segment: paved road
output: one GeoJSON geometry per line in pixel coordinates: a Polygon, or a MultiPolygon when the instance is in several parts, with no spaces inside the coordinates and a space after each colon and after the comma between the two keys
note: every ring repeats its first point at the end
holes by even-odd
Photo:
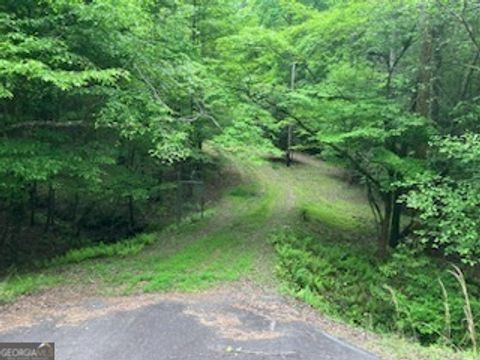
{"type": "MultiPolygon", "coordinates": [[[[254,360],[266,359],[343,360],[374,360],[374,356],[325,334],[315,324],[300,318],[296,313],[277,298],[264,298],[257,302],[239,301],[227,293],[222,296],[191,298],[185,296],[178,298],[157,298],[146,301],[134,298],[128,299],[134,306],[120,306],[107,299],[89,298],[72,307],[47,312],[29,326],[19,327],[12,323],[10,329],[0,333],[0,341],[54,341],[56,345],[56,358],[60,360],[127,360],[185,359],[206,360],[225,359],[254,360]]],[[[13,321],[14,317],[5,314],[2,320],[13,321]]]]}

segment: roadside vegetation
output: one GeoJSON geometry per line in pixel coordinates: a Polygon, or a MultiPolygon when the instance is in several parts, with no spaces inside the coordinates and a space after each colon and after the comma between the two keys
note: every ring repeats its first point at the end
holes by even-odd
{"type": "MultiPolygon", "coordinates": [[[[290,293],[325,313],[362,327],[380,332],[397,332],[427,345],[439,343],[461,349],[470,348],[478,330],[478,324],[470,331],[464,310],[466,305],[465,297],[459,282],[449,271],[451,267],[446,263],[436,262],[427,257],[404,248],[400,249],[392,258],[385,262],[373,261],[367,247],[356,244],[354,238],[349,242],[327,239],[322,235],[308,235],[294,232],[291,230],[272,235],[272,241],[279,259],[277,273],[285,282],[290,293]]],[[[479,288],[470,284],[468,297],[473,314],[480,312],[479,288]]]]}
{"type": "Polygon", "coordinates": [[[0,9],[0,302],[6,302],[53,287],[77,284],[103,294],[123,294],[173,290],[192,291],[248,277],[272,286],[274,268],[286,291],[327,314],[378,333],[396,334],[422,344],[465,354],[479,351],[480,255],[480,7],[477,1],[412,0],[381,2],[377,0],[29,0],[1,0],[0,9]]]}
{"type": "MultiPolygon", "coordinates": [[[[224,196],[216,206],[208,209],[203,213],[193,213],[186,217],[178,224],[173,224],[158,232],[138,234],[134,237],[111,244],[102,243],[92,246],[71,250],[64,255],[45,262],[36,264],[36,272],[14,270],[8,273],[0,285],[0,302],[12,302],[19,296],[36,292],[55,286],[74,285],[87,285],[92,281],[98,285],[98,293],[124,295],[136,292],[147,292],[173,290],[190,291],[199,290],[221,282],[237,280],[251,271],[260,254],[267,256],[265,248],[268,231],[264,227],[272,215],[275,188],[264,188],[260,182],[253,182],[250,173],[243,173],[247,178],[244,182],[226,189],[224,196]]],[[[247,163],[239,166],[249,168],[253,165],[247,163]]]]}
{"type": "MultiPolygon", "coordinates": [[[[298,163],[290,168],[265,162],[260,165],[246,162],[230,176],[242,178],[241,182],[226,189],[223,197],[201,218],[200,214],[193,214],[178,225],[173,224],[161,232],[140,235],[111,245],[100,245],[72,251],[33,273],[12,273],[1,285],[0,298],[2,302],[10,302],[22,295],[31,294],[57,286],[94,287],[93,292],[102,295],[125,295],[139,293],[175,291],[196,291],[243,279],[254,279],[299,299],[332,318],[371,333],[369,347],[380,354],[392,352],[397,358],[412,359],[471,359],[474,355],[463,351],[472,347],[464,310],[465,300],[460,284],[449,272],[451,265],[441,259],[435,260],[405,246],[387,260],[376,260],[369,245],[374,235],[374,228],[361,200],[364,195],[361,188],[349,185],[341,176],[341,172],[322,162],[315,162],[319,167],[298,163]],[[322,191],[310,191],[312,178],[320,179],[322,191]],[[448,295],[446,300],[440,279],[448,295]],[[271,277],[274,273],[281,283],[271,277]],[[304,205],[307,198],[310,206],[304,205]]],[[[479,289],[473,281],[468,287],[472,313],[480,312],[479,289]]],[[[230,158],[238,164],[246,161],[230,158]]]]}

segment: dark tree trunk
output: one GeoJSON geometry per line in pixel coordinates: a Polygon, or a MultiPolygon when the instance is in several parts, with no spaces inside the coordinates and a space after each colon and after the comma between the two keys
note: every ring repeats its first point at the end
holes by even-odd
{"type": "Polygon", "coordinates": [[[395,248],[399,243],[401,235],[400,227],[401,229],[401,223],[402,206],[398,202],[399,192],[390,192],[383,195],[382,197],[384,204],[384,213],[381,219],[379,237],[379,250],[380,256],[384,256],[387,254],[388,248],[395,248]]]}
{"type": "Polygon", "coordinates": [[[290,125],[288,126],[287,135],[287,148],[285,154],[285,163],[287,167],[290,167],[292,162],[292,153],[291,149],[292,133],[292,126],[290,125]]]}
{"type": "Polygon", "coordinates": [[[31,186],[29,194],[30,198],[29,200],[30,210],[30,226],[35,226],[35,216],[37,200],[37,184],[38,183],[34,182],[31,186]]]}
{"type": "Polygon", "coordinates": [[[51,185],[50,183],[48,192],[47,213],[47,217],[45,227],[45,232],[49,231],[52,226],[53,226],[54,222],[55,202],[55,191],[52,184],[51,185]]]}
{"type": "Polygon", "coordinates": [[[10,227],[10,219],[8,213],[8,211],[5,216],[1,232],[0,239],[0,245],[3,251],[5,252],[6,242],[7,240],[10,227]]]}
{"type": "Polygon", "coordinates": [[[133,234],[135,230],[135,226],[134,207],[134,201],[132,196],[129,196],[128,201],[128,214],[129,221],[128,230],[130,234],[133,234]]]}
{"type": "MultiPolygon", "coordinates": [[[[287,134],[286,155],[286,166],[288,167],[291,165],[292,161],[292,148],[291,150],[292,145],[293,135],[293,125],[289,124],[287,128],[287,134]]],[[[296,65],[295,61],[292,65],[291,69],[290,90],[293,92],[295,89],[296,75],[296,65]]]]}
{"type": "Polygon", "coordinates": [[[77,220],[79,204],[79,197],[78,193],[75,193],[74,198],[74,199],[71,211],[71,217],[72,219],[76,224],[77,220]]]}
{"type": "Polygon", "coordinates": [[[398,202],[399,195],[397,191],[392,194],[392,206],[391,223],[390,230],[389,243],[390,247],[395,248],[399,244],[400,238],[400,223],[401,219],[402,207],[398,202]]]}
{"type": "Polygon", "coordinates": [[[382,196],[384,204],[384,215],[380,224],[381,227],[379,237],[379,253],[381,257],[385,257],[388,251],[390,241],[391,225],[392,211],[393,211],[391,198],[391,194],[389,193],[382,196]]]}

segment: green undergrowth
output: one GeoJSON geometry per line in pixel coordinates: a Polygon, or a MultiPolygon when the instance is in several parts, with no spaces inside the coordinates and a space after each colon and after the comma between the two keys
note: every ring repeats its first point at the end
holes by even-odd
{"type": "MultiPolygon", "coordinates": [[[[388,261],[379,262],[367,247],[348,243],[331,241],[289,230],[285,230],[275,234],[272,239],[277,256],[277,272],[290,293],[325,313],[362,327],[380,332],[392,332],[416,339],[423,344],[439,343],[465,349],[470,345],[465,319],[464,307],[465,303],[463,294],[457,281],[448,271],[448,265],[437,262],[405,246],[397,251],[388,261]],[[440,280],[444,285],[449,298],[447,302],[442,291],[440,280]],[[446,316],[446,304],[449,310],[446,316]]],[[[470,300],[474,314],[480,313],[480,292],[478,287],[470,286],[470,300]]]]}
{"type": "Polygon", "coordinates": [[[57,266],[75,263],[79,263],[85,260],[106,257],[112,257],[119,256],[123,257],[137,254],[147,246],[154,243],[158,234],[153,233],[149,234],[140,234],[130,239],[110,244],[100,243],[96,245],[78,249],[70,250],[64,255],[53,259],[49,262],[48,266],[57,266]]]}
{"type": "Polygon", "coordinates": [[[389,332],[388,334],[368,336],[363,340],[363,345],[371,347],[381,359],[418,360],[478,360],[478,356],[476,356],[474,351],[470,350],[460,351],[442,344],[432,344],[427,346],[423,346],[416,342],[401,336],[389,332]]]}
{"type": "Polygon", "coordinates": [[[78,283],[93,283],[100,287],[99,291],[117,294],[122,293],[162,291],[173,289],[184,291],[192,291],[205,288],[219,282],[236,280],[250,271],[258,254],[258,247],[250,240],[270,214],[274,200],[273,191],[261,188],[258,183],[247,182],[229,190],[222,203],[215,208],[207,210],[203,217],[196,215],[186,218],[179,224],[174,224],[157,233],[140,234],[132,238],[112,244],[101,243],[93,246],[71,250],[64,255],[53,259],[41,265],[43,269],[29,273],[18,273],[13,271],[0,282],[0,302],[10,302],[22,295],[31,293],[58,285],[78,283]],[[222,215],[227,216],[224,223],[219,219],[222,215]]]}
{"type": "Polygon", "coordinates": [[[14,271],[7,275],[0,284],[0,302],[9,302],[14,300],[19,296],[44,289],[64,282],[68,279],[59,274],[60,270],[67,265],[81,263],[91,259],[114,257],[125,257],[135,255],[141,251],[147,246],[153,244],[156,240],[157,234],[140,234],[132,238],[115,243],[109,244],[100,243],[93,246],[70,250],[64,255],[55,258],[43,263],[36,262],[36,268],[46,268],[35,273],[18,273],[14,271]]]}
{"type": "Polygon", "coordinates": [[[235,187],[229,190],[227,194],[232,197],[241,198],[248,198],[255,197],[259,195],[259,188],[252,183],[248,183],[250,184],[242,184],[235,187]]]}
{"type": "Polygon", "coordinates": [[[36,291],[40,291],[62,283],[67,280],[59,274],[26,274],[18,275],[12,272],[0,282],[0,304],[12,302],[20,296],[36,291]]]}

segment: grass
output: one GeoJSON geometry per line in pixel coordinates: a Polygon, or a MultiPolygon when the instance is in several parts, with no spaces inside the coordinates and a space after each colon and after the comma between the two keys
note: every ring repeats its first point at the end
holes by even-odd
{"type": "Polygon", "coordinates": [[[423,346],[415,342],[393,334],[385,334],[381,336],[373,336],[370,338],[365,339],[364,344],[373,350],[384,359],[417,360],[478,360],[478,357],[472,352],[468,350],[459,352],[441,345],[437,345],[423,346]]]}
{"type": "Polygon", "coordinates": [[[148,292],[161,290],[176,289],[186,291],[190,291],[207,287],[213,283],[236,280],[246,271],[252,267],[254,253],[244,246],[242,239],[236,238],[229,232],[220,232],[208,236],[191,244],[175,255],[158,264],[151,274],[141,276],[132,279],[132,283],[147,282],[143,289],[148,292]]]}
{"type": "Polygon", "coordinates": [[[248,184],[242,184],[233,188],[229,190],[227,194],[233,197],[244,198],[249,198],[253,197],[258,196],[258,187],[256,187],[254,183],[250,183],[248,184]]]}
{"type": "MultiPolygon", "coordinates": [[[[253,183],[246,183],[233,188],[228,192],[224,204],[217,210],[228,218],[218,220],[212,219],[209,226],[212,230],[202,237],[198,238],[200,223],[177,229],[168,235],[172,236],[176,247],[175,251],[167,256],[163,256],[156,251],[142,254],[141,262],[129,260],[118,266],[118,262],[107,264],[103,262],[95,265],[95,272],[101,276],[106,283],[119,284],[128,284],[123,291],[127,293],[138,291],[147,292],[172,290],[191,291],[203,289],[221,282],[237,280],[250,272],[259,253],[259,243],[252,242],[251,233],[261,234],[261,226],[271,214],[271,210],[274,197],[271,191],[264,191],[253,183]]],[[[160,249],[166,247],[164,242],[160,249]]]]}
{"type": "Polygon", "coordinates": [[[7,303],[15,301],[19,296],[34,292],[35,291],[37,292],[61,284],[66,280],[59,275],[45,274],[35,274],[21,275],[11,274],[0,282],[0,303],[7,303]]]}
{"type": "Polygon", "coordinates": [[[153,244],[156,239],[156,234],[140,234],[131,239],[126,240],[115,243],[109,244],[100,243],[100,244],[93,246],[70,250],[65,255],[55,258],[47,264],[49,266],[57,266],[74,263],[79,263],[89,259],[118,256],[123,257],[137,254],[147,246],[153,244]]]}
{"type": "Polygon", "coordinates": [[[319,166],[296,165],[289,169],[281,166],[265,164],[259,167],[252,167],[245,163],[239,163],[237,171],[242,177],[240,184],[231,188],[214,208],[208,209],[203,219],[193,216],[158,233],[145,234],[114,244],[105,244],[71,251],[61,257],[55,259],[43,270],[29,274],[13,273],[0,284],[0,302],[14,301],[19,296],[66,284],[93,285],[99,294],[116,295],[147,292],[180,291],[195,291],[246,277],[275,284],[271,275],[277,253],[277,271],[288,292],[335,318],[350,322],[354,328],[361,327],[378,332],[365,340],[365,346],[387,358],[410,359],[470,359],[473,355],[467,352],[457,353],[440,343],[425,347],[404,337],[415,337],[429,343],[446,329],[445,312],[449,315],[448,331],[456,337],[470,325],[470,342],[476,341],[475,327],[470,323],[457,323],[467,312],[472,320],[478,309],[477,293],[473,291],[471,303],[465,313],[462,291],[453,276],[444,277],[430,260],[400,253],[389,264],[373,260],[374,240],[370,235],[371,217],[361,190],[339,180],[338,171],[323,164],[319,166]],[[275,253],[267,241],[273,230],[289,226],[294,229],[293,235],[285,235],[285,231],[275,231],[275,253]],[[433,328],[421,323],[434,318],[433,328]],[[404,336],[395,335],[398,329],[404,336]],[[437,281],[440,276],[443,286],[437,281]]]}
{"type": "Polygon", "coordinates": [[[96,284],[100,293],[115,294],[127,294],[135,292],[148,292],[174,290],[193,291],[206,288],[221,282],[237,280],[251,271],[260,253],[262,253],[261,242],[252,242],[252,234],[261,234],[263,225],[271,215],[274,198],[272,189],[264,189],[251,178],[247,178],[243,183],[230,189],[222,201],[214,209],[208,209],[204,217],[192,216],[183,220],[180,225],[173,225],[158,233],[140,234],[130,239],[111,244],[102,244],[73,250],[44,264],[44,269],[34,273],[12,273],[0,282],[0,302],[4,303],[13,301],[22,295],[29,294],[55,286],[67,284],[96,284]]]}
{"type": "Polygon", "coordinates": [[[64,284],[65,278],[56,270],[60,270],[67,265],[81,263],[87,264],[87,260],[102,258],[125,257],[135,255],[144,249],[144,247],[154,243],[156,238],[155,234],[141,234],[129,239],[111,244],[107,244],[101,243],[97,245],[68,251],[65,255],[57,257],[43,264],[37,264],[37,266],[42,266],[47,269],[38,273],[20,274],[13,272],[6,277],[0,284],[0,302],[4,303],[13,301],[20,296],[26,294],[45,289],[57,285],[64,284]]]}
{"type": "Polygon", "coordinates": [[[365,227],[360,221],[360,220],[353,217],[339,208],[327,203],[306,203],[300,207],[303,217],[307,220],[312,220],[330,228],[344,232],[350,232],[357,231],[365,227]]]}

